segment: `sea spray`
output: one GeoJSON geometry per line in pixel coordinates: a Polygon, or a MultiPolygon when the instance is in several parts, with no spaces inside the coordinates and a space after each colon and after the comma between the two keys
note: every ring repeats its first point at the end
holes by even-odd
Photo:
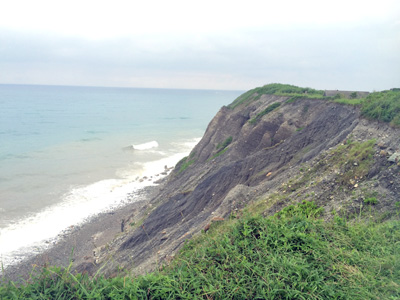
{"type": "Polygon", "coordinates": [[[149,142],[137,145],[132,145],[132,149],[135,150],[139,150],[144,151],[142,150],[147,150],[155,148],[157,148],[159,145],[157,141],[153,141],[149,142]]]}

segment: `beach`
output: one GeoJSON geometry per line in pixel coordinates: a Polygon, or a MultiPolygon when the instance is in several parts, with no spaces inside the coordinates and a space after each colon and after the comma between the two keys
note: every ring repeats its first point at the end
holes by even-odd
{"type": "Polygon", "coordinates": [[[90,265],[95,263],[93,249],[106,245],[121,233],[121,224],[122,220],[128,219],[133,212],[139,210],[147,204],[155,193],[157,193],[159,186],[151,186],[139,191],[139,199],[122,207],[118,208],[113,211],[102,213],[92,218],[87,222],[79,226],[72,228],[68,231],[60,234],[60,240],[43,252],[6,268],[2,273],[2,280],[6,281],[10,280],[20,282],[28,280],[31,275],[45,267],[51,266],[68,267],[72,262],[72,270],[78,266],[83,265],[90,270],[90,265]]]}

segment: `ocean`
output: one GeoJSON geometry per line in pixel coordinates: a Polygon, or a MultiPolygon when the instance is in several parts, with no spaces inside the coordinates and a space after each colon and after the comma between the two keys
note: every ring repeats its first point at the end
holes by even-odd
{"type": "Polygon", "coordinates": [[[14,85],[0,85],[0,263],[5,267],[19,262],[30,255],[40,253],[56,241],[61,233],[88,220],[97,214],[115,209],[138,199],[136,195],[145,187],[157,184],[157,180],[165,176],[165,166],[172,167],[189,152],[201,138],[209,122],[221,106],[231,103],[242,91],[190,90],[164,89],[14,85]]]}

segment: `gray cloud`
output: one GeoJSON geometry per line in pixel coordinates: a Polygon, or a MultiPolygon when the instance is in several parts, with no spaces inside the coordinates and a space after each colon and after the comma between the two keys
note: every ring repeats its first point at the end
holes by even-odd
{"type": "Polygon", "coordinates": [[[4,30],[0,32],[0,83],[28,83],[86,85],[141,86],[156,87],[187,87],[233,89],[247,89],[270,82],[282,82],[321,88],[365,89],[363,90],[384,89],[400,85],[400,62],[398,54],[400,49],[399,24],[381,24],[367,24],[351,27],[332,27],[314,28],[310,25],[297,28],[269,28],[240,30],[229,34],[182,34],[173,36],[163,35],[134,36],[116,39],[91,40],[69,37],[60,37],[53,35],[29,35],[4,30]]]}

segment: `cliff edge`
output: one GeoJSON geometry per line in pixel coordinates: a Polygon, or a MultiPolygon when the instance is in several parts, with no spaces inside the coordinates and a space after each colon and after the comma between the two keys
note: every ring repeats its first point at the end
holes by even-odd
{"type": "MultiPolygon", "coordinates": [[[[101,267],[106,274],[112,274],[117,269],[124,268],[135,273],[145,273],[171,260],[186,239],[207,230],[211,223],[233,215],[239,216],[246,205],[252,202],[264,215],[270,215],[288,205],[305,200],[313,200],[327,211],[350,215],[368,209],[376,210],[388,218],[394,211],[399,199],[400,183],[400,167],[398,161],[400,154],[400,129],[388,123],[364,118],[359,105],[346,105],[340,97],[326,97],[323,92],[309,89],[282,90],[283,85],[269,85],[245,93],[228,106],[222,107],[210,123],[203,137],[187,157],[181,160],[170,175],[161,183],[155,196],[139,209],[132,212],[130,217],[123,221],[125,225],[124,231],[111,243],[95,249],[93,261],[80,263],[77,258],[77,270],[94,273],[101,267]]],[[[360,97],[355,97],[354,101],[360,101],[360,97]]]]}

